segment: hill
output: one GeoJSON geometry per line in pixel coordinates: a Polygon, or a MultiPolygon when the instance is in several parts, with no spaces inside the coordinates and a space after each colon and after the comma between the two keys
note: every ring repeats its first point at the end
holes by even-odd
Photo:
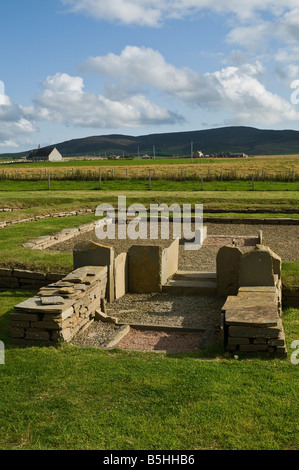
{"type": "MultiPolygon", "coordinates": [[[[109,155],[114,154],[136,156],[146,154],[153,155],[153,146],[157,156],[185,156],[190,155],[192,141],[194,151],[200,150],[205,154],[210,154],[226,152],[243,153],[250,155],[271,155],[299,153],[299,131],[289,130],[262,130],[250,127],[230,127],[184,132],[154,134],[138,136],[120,135],[116,134],[90,137],[70,140],[65,142],[54,144],[63,156],[109,155]]],[[[20,154],[10,154],[10,157],[27,155],[25,151],[20,154]]]]}

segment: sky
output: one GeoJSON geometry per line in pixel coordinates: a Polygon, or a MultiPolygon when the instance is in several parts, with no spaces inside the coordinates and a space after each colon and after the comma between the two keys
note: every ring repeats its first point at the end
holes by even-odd
{"type": "Polygon", "coordinates": [[[168,132],[189,131],[230,126],[248,126],[263,129],[299,129],[299,0],[245,0],[66,0],[2,0],[0,8],[0,153],[19,152],[87,136],[114,134],[143,135],[168,132]]]}

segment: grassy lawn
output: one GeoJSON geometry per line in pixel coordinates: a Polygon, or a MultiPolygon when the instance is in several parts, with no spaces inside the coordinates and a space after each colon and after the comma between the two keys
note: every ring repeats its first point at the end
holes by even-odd
{"type": "MultiPolygon", "coordinates": [[[[218,182],[219,186],[218,190],[202,191],[198,189],[198,183],[194,182],[191,189],[186,187],[182,189],[182,184],[168,182],[170,187],[159,190],[155,188],[149,191],[147,182],[137,181],[134,189],[130,189],[125,185],[126,181],[108,181],[103,184],[112,186],[99,191],[98,183],[92,182],[53,182],[53,186],[57,184],[60,188],[50,190],[38,188],[35,184],[40,185],[44,182],[24,182],[24,187],[19,186],[19,182],[9,181],[10,189],[2,190],[0,181],[0,207],[3,207],[22,210],[23,218],[33,215],[85,208],[94,209],[104,201],[116,205],[118,196],[127,196],[127,204],[141,203],[148,207],[152,203],[165,203],[169,205],[173,203],[184,204],[203,204],[205,212],[216,209],[225,209],[230,211],[239,210],[258,209],[264,212],[276,210],[283,214],[289,210],[296,210],[299,214],[299,204],[298,191],[294,183],[277,183],[276,190],[245,190],[248,182],[243,182],[243,190],[224,190],[225,183],[218,182]],[[289,186],[289,190],[280,190],[281,186],[289,186]]],[[[12,213],[2,212],[0,216],[0,220],[19,218],[21,213],[12,213]]],[[[128,182],[129,187],[132,182],[128,182]]]]}
{"type": "MultiPolygon", "coordinates": [[[[172,355],[91,349],[81,349],[67,344],[58,348],[36,348],[20,349],[10,346],[9,323],[9,312],[13,306],[34,293],[28,292],[5,292],[0,294],[0,338],[6,343],[5,365],[0,366],[1,399],[0,412],[0,449],[41,449],[156,450],[242,449],[271,450],[298,450],[298,407],[297,392],[299,368],[288,359],[239,358],[225,357],[218,351],[209,354],[211,360],[200,360],[201,356],[208,357],[206,350],[196,355],[172,355]]],[[[298,310],[290,309],[284,313],[283,319],[288,343],[299,338],[298,310]]]]}
{"type": "MultiPolygon", "coordinates": [[[[182,181],[160,180],[155,180],[151,182],[151,190],[157,191],[202,192],[201,181],[182,181]]],[[[145,191],[150,190],[149,180],[104,180],[101,185],[101,189],[105,191],[145,191]]],[[[203,191],[219,191],[246,192],[253,191],[251,181],[204,181],[203,187],[203,191]]],[[[78,181],[67,180],[63,181],[50,181],[50,191],[96,191],[100,189],[99,181],[78,181]]],[[[5,180],[0,182],[0,191],[44,191],[48,190],[48,181],[25,181],[5,180]]],[[[254,183],[254,191],[262,192],[272,191],[279,192],[288,191],[293,192],[299,190],[299,182],[258,181],[254,183]]]]}

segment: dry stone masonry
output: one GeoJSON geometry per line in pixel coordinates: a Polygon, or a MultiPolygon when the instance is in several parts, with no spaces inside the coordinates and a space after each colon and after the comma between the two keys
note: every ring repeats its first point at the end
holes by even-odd
{"type": "Polygon", "coordinates": [[[62,279],[66,274],[54,273],[49,273],[35,272],[27,270],[16,269],[12,268],[0,268],[0,289],[38,289],[43,286],[45,286],[52,282],[55,282],[62,279]]]}
{"type": "Polygon", "coordinates": [[[69,342],[80,330],[89,326],[94,320],[97,310],[101,310],[106,297],[107,277],[107,267],[91,267],[87,266],[78,269],[71,273],[61,280],[40,289],[37,295],[15,306],[14,311],[10,316],[11,324],[12,343],[19,346],[55,345],[62,341],[69,342]]]}
{"type": "MultiPolygon", "coordinates": [[[[282,304],[281,291],[281,259],[267,247],[258,244],[254,250],[241,255],[239,259],[239,286],[237,295],[229,295],[222,309],[223,321],[223,338],[226,349],[232,352],[245,352],[266,353],[277,356],[285,357],[287,353],[284,330],[281,319],[282,304]]],[[[233,275],[237,272],[235,268],[233,275]]]]}

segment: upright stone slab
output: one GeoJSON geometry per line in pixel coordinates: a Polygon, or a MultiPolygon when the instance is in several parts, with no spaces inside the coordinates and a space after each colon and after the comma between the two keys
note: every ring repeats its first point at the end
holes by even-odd
{"type": "Polygon", "coordinates": [[[232,245],[221,247],[217,254],[216,260],[217,282],[217,295],[222,296],[237,295],[239,287],[239,277],[240,261],[242,253],[240,249],[232,245]]]}
{"type": "Polygon", "coordinates": [[[127,253],[122,253],[115,258],[114,265],[114,269],[115,291],[115,298],[116,300],[124,296],[128,291],[128,257],[127,253]]]}
{"type": "Polygon", "coordinates": [[[258,245],[255,250],[244,254],[242,254],[240,261],[240,286],[275,286],[275,282],[273,264],[273,260],[270,251],[266,248],[261,245],[258,245]]]}
{"type": "Polygon", "coordinates": [[[267,246],[259,244],[256,247],[256,249],[261,250],[268,251],[271,256],[273,265],[273,269],[274,275],[277,275],[279,280],[280,278],[281,280],[281,267],[282,261],[280,257],[275,253],[267,246]]]}
{"type": "Polygon", "coordinates": [[[168,279],[172,276],[178,271],[179,249],[179,239],[175,239],[168,248],[164,249],[162,253],[162,283],[163,285],[167,283],[168,279]]]}
{"type": "Polygon", "coordinates": [[[91,241],[87,241],[79,244],[75,246],[73,252],[73,256],[74,270],[86,266],[107,266],[108,268],[107,298],[108,302],[113,302],[115,298],[114,293],[114,248],[98,244],[91,241]]]}
{"type": "Polygon", "coordinates": [[[162,292],[162,248],[158,246],[150,246],[152,245],[142,246],[137,245],[130,247],[128,252],[129,270],[129,292],[142,293],[147,293],[162,292]]]}

